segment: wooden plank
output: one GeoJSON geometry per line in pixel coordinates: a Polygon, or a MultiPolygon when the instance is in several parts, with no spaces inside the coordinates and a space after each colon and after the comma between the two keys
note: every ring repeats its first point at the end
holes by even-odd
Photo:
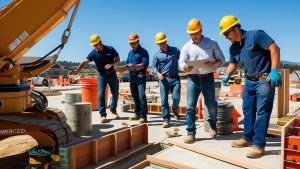
{"type": "Polygon", "coordinates": [[[202,154],[215,159],[222,161],[238,166],[251,169],[273,169],[269,167],[271,166],[266,166],[262,164],[253,163],[253,161],[249,160],[249,161],[244,159],[246,158],[242,158],[235,156],[233,156],[229,154],[225,154],[221,152],[217,152],[200,145],[195,146],[182,143],[171,139],[167,139],[166,142],[191,151],[202,154]]]}
{"type": "Polygon", "coordinates": [[[143,169],[148,166],[149,166],[150,162],[149,164],[149,161],[145,160],[129,168],[130,169],[143,169]]]}
{"type": "Polygon", "coordinates": [[[151,165],[151,163],[160,165],[164,167],[178,168],[187,169],[197,169],[192,167],[191,167],[181,164],[179,164],[175,162],[164,160],[158,158],[153,155],[147,155],[146,161],[147,160],[151,165]]]}
{"type": "Polygon", "coordinates": [[[281,168],[284,168],[284,159],[285,153],[284,149],[285,143],[285,137],[289,134],[289,130],[295,125],[295,118],[294,118],[290,120],[287,124],[283,126],[282,130],[281,141],[281,168]]]}

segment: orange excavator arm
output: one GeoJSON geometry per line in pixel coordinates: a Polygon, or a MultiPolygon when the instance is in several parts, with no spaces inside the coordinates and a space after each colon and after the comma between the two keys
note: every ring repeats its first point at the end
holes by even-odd
{"type": "Polygon", "coordinates": [[[79,0],[14,0],[5,7],[1,9],[0,14],[0,36],[1,40],[0,47],[0,76],[7,77],[13,76],[19,79],[26,78],[41,73],[41,71],[45,71],[53,65],[53,63],[43,63],[43,68],[39,67],[36,71],[32,70],[23,72],[23,67],[18,65],[14,65],[23,55],[27,51],[36,43],[53,29],[61,22],[65,19],[69,10],[79,2],[79,0]]]}

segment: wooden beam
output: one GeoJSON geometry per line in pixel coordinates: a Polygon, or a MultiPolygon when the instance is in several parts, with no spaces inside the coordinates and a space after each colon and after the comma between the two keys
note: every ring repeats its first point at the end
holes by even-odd
{"type": "Polygon", "coordinates": [[[229,154],[225,154],[221,152],[217,152],[200,145],[194,146],[182,143],[176,141],[171,139],[167,139],[166,142],[191,151],[216,159],[222,161],[238,166],[250,169],[271,169],[270,166],[266,166],[261,164],[257,164],[252,161],[245,160],[245,158],[241,158],[237,156],[233,156],[229,154]]]}
{"type": "Polygon", "coordinates": [[[160,165],[164,167],[178,168],[187,169],[197,169],[192,167],[191,167],[181,164],[176,163],[171,161],[163,160],[158,158],[153,155],[147,155],[147,156],[146,160],[150,163],[152,163],[160,165]]]}

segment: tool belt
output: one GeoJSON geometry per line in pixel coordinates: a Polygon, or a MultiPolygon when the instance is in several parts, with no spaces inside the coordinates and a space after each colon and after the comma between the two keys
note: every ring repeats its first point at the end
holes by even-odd
{"type": "Polygon", "coordinates": [[[248,77],[245,78],[251,81],[258,81],[259,79],[260,78],[264,76],[267,77],[268,75],[268,73],[259,73],[261,74],[254,75],[250,77],[246,76],[248,77]]]}
{"type": "Polygon", "coordinates": [[[177,74],[163,74],[164,77],[172,78],[176,78],[180,76],[177,74]]]}
{"type": "Polygon", "coordinates": [[[107,72],[99,72],[100,75],[107,76],[111,75],[115,73],[115,70],[107,72]]]}
{"type": "Polygon", "coordinates": [[[132,76],[136,76],[140,74],[144,74],[146,72],[141,71],[135,72],[131,71],[130,74],[132,76]]]}
{"type": "Polygon", "coordinates": [[[212,72],[213,73],[201,74],[189,74],[186,76],[191,77],[196,77],[200,78],[209,77],[214,77],[214,73],[212,72]]]}

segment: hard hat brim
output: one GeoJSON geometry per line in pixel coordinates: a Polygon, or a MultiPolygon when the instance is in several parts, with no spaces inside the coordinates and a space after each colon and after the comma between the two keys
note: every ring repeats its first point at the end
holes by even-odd
{"type": "Polygon", "coordinates": [[[167,38],[163,39],[158,41],[156,41],[156,44],[162,43],[167,41],[169,39],[167,38]]]}
{"type": "Polygon", "coordinates": [[[239,18],[238,20],[229,26],[225,29],[224,28],[221,32],[220,30],[220,35],[223,35],[223,33],[230,29],[230,28],[234,26],[240,22],[239,18]]]}
{"type": "Polygon", "coordinates": [[[130,43],[139,41],[139,39],[134,39],[136,40],[129,40],[128,42],[130,43]]]}
{"type": "Polygon", "coordinates": [[[195,30],[191,31],[187,29],[187,33],[192,34],[200,31],[201,29],[202,28],[195,30]]]}
{"type": "Polygon", "coordinates": [[[91,42],[90,45],[93,46],[99,43],[100,41],[101,40],[95,42],[91,42]]]}

